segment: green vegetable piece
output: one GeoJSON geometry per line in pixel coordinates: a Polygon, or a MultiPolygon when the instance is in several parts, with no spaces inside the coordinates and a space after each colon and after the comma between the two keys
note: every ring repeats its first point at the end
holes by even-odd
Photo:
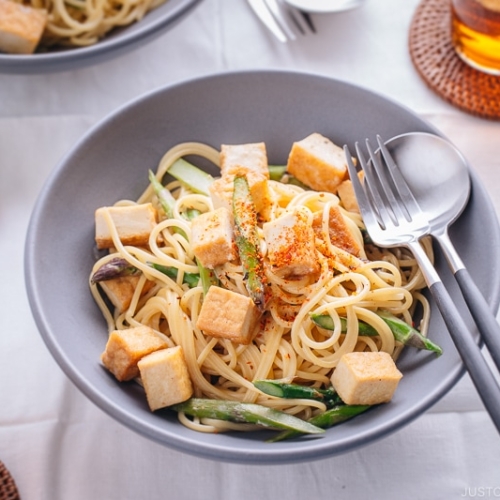
{"type": "Polygon", "coordinates": [[[170,408],[178,412],[182,412],[193,417],[204,418],[209,418],[240,423],[244,423],[257,424],[266,427],[276,429],[291,430],[299,433],[314,434],[319,434],[324,432],[324,430],[310,423],[283,412],[260,405],[251,403],[243,403],[232,401],[204,399],[200,398],[191,398],[185,402],[174,405],[170,408]]]}
{"type": "Polygon", "coordinates": [[[168,170],[167,173],[171,175],[176,179],[194,192],[202,195],[210,196],[209,186],[213,181],[214,179],[211,175],[183,159],[181,158],[173,163],[168,170]]]}
{"type": "Polygon", "coordinates": [[[253,382],[254,386],[266,394],[277,397],[289,399],[310,399],[324,402],[329,407],[336,405],[342,402],[342,401],[332,386],[326,389],[310,387],[298,384],[293,384],[282,382],[278,380],[258,380],[253,382]]]}
{"type": "MultiPolygon", "coordinates": [[[[396,341],[398,341],[405,345],[411,346],[423,350],[428,350],[436,353],[438,356],[442,354],[442,348],[423,335],[417,330],[402,320],[387,312],[383,311],[376,312],[386,323],[390,328],[396,341]]],[[[322,328],[330,330],[334,330],[334,324],[330,315],[318,315],[312,314],[311,318],[313,322],[322,328]]],[[[359,335],[364,336],[375,336],[379,334],[372,326],[362,321],[358,321],[359,335]]],[[[347,320],[341,317],[342,332],[346,331],[347,320]]]]}
{"type": "Polygon", "coordinates": [[[417,330],[409,325],[405,322],[386,311],[379,311],[378,314],[390,327],[396,340],[402,343],[416,348],[435,352],[439,356],[443,353],[442,348],[423,335],[417,330]]]}
{"type": "MultiPolygon", "coordinates": [[[[320,315],[315,314],[311,314],[312,321],[320,327],[329,330],[334,330],[334,324],[333,320],[330,315],[326,314],[320,315]]],[[[367,323],[358,320],[358,326],[359,330],[358,334],[364,336],[377,336],[378,334],[377,330],[367,323]]],[[[347,322],[346,318],[340,317],[341,325],[341,330],[344,334],[347,329],[347,322]]]]}
{"type": "Polygon", "coordinates": [[[270,179],[279,182],[285,174],[287,169],[286,165],[268,165],[269,175],[270,173],[270,179]]]}
{"type": "Polygon", "coordinates": [[[235,239],[241,261],[245,274],[245,283],[249,294],[255,304],[262,310],[265,306],[265,288],[263,282],[263,268],[259,248],[259,241],[257,231],[257,216],[255,208],[250,192],[246,177],[236,176],[234,180],[233,205],[233,211],[235,223],[235,239]]]}
{"type": "MultiPolygon", "coordinates": [[[[161,272],[169,277],[174,280],[176,280],[178,275],[178,269],[174,267],[170,266],[166,266],[154,263],[149,262],[148,265],[157,270],[161,272]]],[[[187,284],[191,288],[197,287],[200,279],[200,274],[190,273],[184,273],[183,278],[183,283],[187,284]]]]}
{"type": "Polygon", "coordinates": [[[160,181],[155,177],[154,173],[150,169],[149,174],[149,179],[155,193],[159,201],[161,206],[165,213],[168,218],[173,218],[173,210],[175,203],[175,199],[172,195],[169,190],[164,187],[160,181]]]}
{"type": "Polygon", "coordinates": [[[140,272],[136,267],[129,264],[127,260],[119,257],[116,257],[107,262],[96,271],[91,278],[91,283],[96,283],[102,281],[133,275],[140,273],[140,272]]]}
{"type": "MultiPolygon", "coordinates": [[[[371,405],[338,405],[309,419],[308,422],[323,429],[326,429],[350,419],[369,409],[371,405]]],[[[291,430],[287,431],[284,431],[265,442],[273,443],[296,437],[303,435],[299,432],[291,430]]]]}

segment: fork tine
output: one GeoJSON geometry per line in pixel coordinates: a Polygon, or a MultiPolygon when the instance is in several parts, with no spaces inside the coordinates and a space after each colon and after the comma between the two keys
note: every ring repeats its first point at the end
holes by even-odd
{"type": "Polygon", "coordinates": [[[408,211],[409,215],[420,213],[421,210],[412,192],[398,167],[395,162],[381,137],[377,134],[377,141],[382,155],[387,166],[387,170],[398,193],[408,211]]]}
{"type": "Polygon", "coordinates": [[[312,20],[309,14],[289,6],[288,7],[288,12],[292,20],[295,24],[299,31],[304,35],[308,34],[309,32],[316,33],[316,30],[312,20]]]}
{"type": "Polygon", "coordinates": [[[387,169],[385,163],[378,158],[371,147],[369,140],[366,138],[366,145],[370,158],[370,163],[365,172],[369,180],[368,184],[375,198],[375,204],[379,207],[384,207],[392,221],[396,225],[400,225],[401,215],[408,221],[412,220],[407,211],[402,208],[400,203],[396,198],[393,191],[393,181],[387,177],[387,169]],[[382,193],[385,197],[385,203],[382,199],[382,196],[378,193],[382,193]]]}

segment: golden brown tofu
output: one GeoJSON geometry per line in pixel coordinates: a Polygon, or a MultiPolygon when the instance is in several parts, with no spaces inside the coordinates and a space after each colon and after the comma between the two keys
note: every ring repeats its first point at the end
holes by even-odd
{"type": "Polygon", "coordinates": [[[101,356],[101,360],[105,367],[114,374],[119,381],[131,380],[139,375],[138,364],[139,360],[148,354],[157,350],[167,348],[167,343],[156,334],[153,329],[146,326],[142,326],[132,328],[112,331],[109,335],[105,350],[101,356]]]}
{"type": "Polygon", "coordinates": [[[156,225],[157,217],[156,210],[151,203],[137,205],[110,207],[103,207],[96,210],[95,215],[95,238],[98,249],[110,248],[114,246],[110,230],[106,221],[105,213],[108,211],[115,226],[120,240],[123,245],[145,246],[148,245],[151,232],[156,225]]]}
{"type": "Polygon", "coordinates": [[[196,326],[200,329],[207,335],[220,338],[225,338],[240,344],[249,344],[251,340],[260,317],[260,313],[258,309],[250,298],[234,292],[215,286],[211,286],[203,302],[196,326]]]}
{"type": "Polygon", "coordinates": [[[214,211],[205,213],[193,219],[191,227],[191,243],[194,254],[203,266],[212,269],[217,266],[233,260],[237,258],[237,253],[234,241],[232,219],[230,212],[226,208],[222,207],[214,211]]]}
{"type": "Polygon", "coordinates": [[[307,210],[296,207],[295,210],[287,212],[278,218],[263,225],[263,231],[267,249],[267,258],[277,276],[285,278],[290,278],[302,276],[319,272],[319,263],[317,258],[315,246],[314,233],[307,210]]]}
{"type": "MultiPolygon", "coordinates": [[[[362,249],[358,240],[354,237],[339,208],[332,206],[329,212],[328,234],[332,245],[333,245],[359,258],[362,249]]],[[[313,228],[319,238],[323,239],[322,222],[323,213],[320,212],[314,215],[313,228]]]]}
{"type": "Polygon", "coordinates": [[[138,364],[142,383],[145,390],[149,407],[152,411],[185,401],[190,398],[193,393],[193,389],[183,351],[181,346],[173,347],[156,351],[142,358],[138,364]]]}
{"type": "Polygon", "coordinates": [[[389,402],[392,398],[401,378],[402,374],[397,368],[391,356],[384,352],[351,352],[342,356],[331,378],[332,384],[341,398],[346,404],[355,405],[372,405],[389,402]]]}
{"type": "Polygon", "coordinates": [[[259,174],[269,179],[269,173],[266,148],[265,143],[252,143],[237,145],[221,145],[220,159],[221,171],[222,176],[233,176],[241,172],[259,174]]]}
{"type": "Polygon", "coordinates": [[[37,9],[7,0],[0,0],[0,51],[15,54],[30,54],[34,52],[43,34],[47,21],[47,11],[43,9],[37,9]]]}
{"type": "Polygon", "coordinates": [[[338,185],[345,179],[347,172],[347,166],[343,149],[336,145],[329,139],[318,133],[313,133],[304,139],[294,143],[290,152],[287,165],[287,171],[308,186],[317,191],[324,191],[336,193],[338,185]]]}
{"type": "MultiPolygon", "coordinates": [[[[108,280],[99,282],[100,286],[111,302],[117,309],[120,313],[125,311],[129,306],[140,278],[139,276],[127,276],[125,277],[115,278],[108,280]]],[[[140,296],[142,296],[154,286],[154,282],[150,281],[147,281],[144,286],[140,296]]]]}
{"type": "Polygon", "coordinates": [[[360,213],[359,208],[357,201],[352,184],[352,180],[348,179],[339,184],[337,191],[337,194],[343,206],[347,211],[352,212],[360,213]]]}

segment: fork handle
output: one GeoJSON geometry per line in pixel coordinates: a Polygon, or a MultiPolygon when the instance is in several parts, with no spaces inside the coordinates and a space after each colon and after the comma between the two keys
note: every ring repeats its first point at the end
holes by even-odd
{"type": "Polygon", "coordinates": [[[418,241],[408,244],[416,258],[425,277],[431,293],[439,309],[460,356],[481,398],[483,403],[499,433],[500,431],[500,387],[481,352],[480,348],[473,338],[461,315],[444,285],[418,241]]]}
{"type": "Polygon", "coordinates": [[[450,267],[461,290],[467,305],[496,367],[500,370],[500,326],[494,314],[462,261],[448,235],[447,231],[443,231],[442,234],[432,234],[438,241],[444,253],[450,267]]]}

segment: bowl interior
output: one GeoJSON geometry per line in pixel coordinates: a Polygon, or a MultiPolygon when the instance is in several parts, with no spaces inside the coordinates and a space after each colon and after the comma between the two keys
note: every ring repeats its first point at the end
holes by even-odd
{"type": "MultiPolygon", "coordinates": [[[[27,238],[25,259],[27,291],[34,316],[42,336],[52,354],[70,379],[99,407],[130,428],[158,442],[182,451],[219,460],[250,463],[281,463],[317,459],[356,448],[394,431],[418,416],[447,392],[463,373],[463,367],[437,309],[433,309],[430,336],[445,349],[442,357],[410,349],[405,350],[398,363],[404,375],[393,401],[328,431],[322,438],[306,438],[272,445],[264,443],[266,433],[208,435],[194,432],[180,425],[169,412],[150,413],[141,389],[134,384],[120,384],[100,366],[99,358],[107,340],[106,325],[89,292],[87,281],[93,263],[94,210],[122,198],[135,199],[146,186],[148,169],[154,169],[166,149],[180,142],[201,141],[218,148],[223,143],[266,142],[270,163],[285,163],[291,143],[316,131],[352,148],[355,141],[380,134],[386,139],[409,131],[438,132],[409,110],[386,98],[346,83],[318,76],[276,71],[230,73],[199,79],[168,87],[142,97],[110,116],[87,134],[55,169],[42,190],[33,213],[27,238]]],[[[496,253],[499,247],[499,229],[490,202],[482,186],[471,171],[473,190],[468,207],[452,228],[451,236],[466,265],[490,304],[498,307],[500,270],[496,253]],[[491,244],[481,244],[486,225],[491,244]]],[[[463,301],[442,257],[437,252],[437,266],[459,307],[463,301]]],[[[470,317],[465,318],[475,333],[470,317]]]]}

